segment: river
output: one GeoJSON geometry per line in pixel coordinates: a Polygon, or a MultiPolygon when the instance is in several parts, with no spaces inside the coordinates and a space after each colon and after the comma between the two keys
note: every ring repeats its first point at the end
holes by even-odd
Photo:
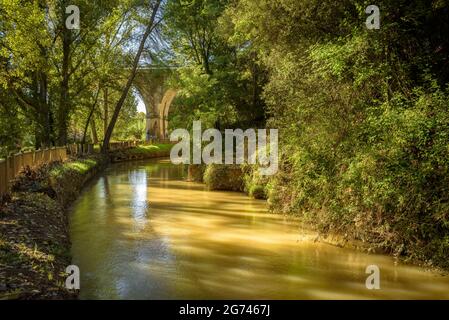
{"type": "Polygon", "coordinates": [[[267,213],[265,202],[251,199],[240,193],[207,191],[203,185],[184,181],[182,168],[171,164],[167,159],[114,164],[88,184],[72,207],[70,217],[73,264],[79,266],[81,274],[80,299],[374,299],[449,299],[449,277],[414,266],[399,263],[391,256],[368,254],[312,241],[307,237],[303,237],[295,219],[267,213]],[[368,276],[365,272],[367,265],[377,265],[380,270],[380,290],[368,290],[364,283],[368,276]]]}

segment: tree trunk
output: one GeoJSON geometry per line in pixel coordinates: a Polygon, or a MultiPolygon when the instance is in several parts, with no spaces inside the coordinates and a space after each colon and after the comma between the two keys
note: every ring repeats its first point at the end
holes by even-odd
{"type": "Polygon", "coordinates": [[[98,144],[98,136],[96,128],[95,117],[96,116],[93,116],[90,125],[91,131],[91,135],[93,144],[98,144]]]}
{"type": "MultiPolygon", "coordinates": [[[[68,130],[69,100],[69,70],[71,47],[71,31],[65,27],[65,24],[62,28],[62,48],[63,52],[62,65],[62,77],[60,85],[60,101],[58,113],[58,144],[61,146],[66,145],[67,141],[68,130]]],[[[61,9],[63,16],[62,22],[64,25],[65,19],[65,6],[63,5],[61,9]]]]}
{"type": "Polygon", "coordinates": [[[104,89],[104,132],[103,130],[104,134],[105,137],[108,128],[109,120],[109,100],[108,89],[106,86],[104,89]]]}
{"type": "Polygon", "coordinates": [[[36,92],[37,94],[36,99],[38,107],[38,123],[39,121],[38,127],[39,127],[36,139],[36,144],[38,148],[47,148],[51,146],[52,124],[52,118],[50,108],[48,101],[48,84],[47,75],[41,71],[37,72],[36,87],[36,92]]]}
{"type": "Polygon", "coordinates": [[[86,138],[89,125],[93,115],[98,101],[98,97],[101,89],[99,87],[96,93],[95,99],[90,111],[87,119],[86,122],[83,133],[82,144],[84,145],[86,141],[86,138]]]}
{"type": "Polygon", "coordinates": [[[110,139],[121,109],[124,103],[134,80],[139,62],[142,53],[146,42],[153,29],[156,16],[160,6],[161,0],[156,0],[149,23],[143,36],[140,43],[139,48],[134,59],[132,69],[125,87],[122,93],[120,98],[115,107],[111,120],[107,129],[103,143],[102,151],[105,153],[108,151],[110,139]]]}

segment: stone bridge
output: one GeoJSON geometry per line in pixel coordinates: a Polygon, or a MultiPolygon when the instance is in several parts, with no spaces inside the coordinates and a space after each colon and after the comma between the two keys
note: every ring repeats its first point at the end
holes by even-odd
{"type": "Polygon", "coordinates": [[[176,89],[170,87],[168,83],[169,78],[174,74],[175,67],[155,66],[151,66],[147,67],[143,67],[139,69],[134,80],[134,86],[140,95],[145,105],[146,111],[146,140],[154,139],[161,140],[168,139],[168,114],[172,103],[177,93],[176,89]]]}

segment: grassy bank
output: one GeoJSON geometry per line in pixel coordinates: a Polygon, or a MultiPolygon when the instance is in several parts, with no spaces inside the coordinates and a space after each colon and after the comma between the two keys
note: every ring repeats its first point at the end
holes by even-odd
{"type": "Polygon", "coordinates": [[[270,187],[269,183],[269,179],[258,174],[258,167],[254,165],[228,165],[213,164],[209,165],[188,165],[188,180],[191,181],[205,183],[209,190],[237,191],[246,193],[248,195],[256,199],[267,199],[270,187]]]}
{"type": "Polygon", "coordinates": [[[27,169],[14,181],[11,194],[4,197],[0,207],[0,299],[60,299],[75,298],[76,294],[65,289],[66,267],[71,264],[68,219],[65,209],[75,198],[85,183],[108,163],[109,159],[100,155],[96,155],[63,163],[57,162],[43,166],[35,170],[27,169]]]}
{"type": "Polygon", "coordinates": [[[170,151],[173,145],[171,144],[156,144],[152,145],[140,145],[136,147],[124,150],[120,150],[114,151],[110,153],[111,159],[113,162],[117,162],[133,160],[147,159],[152,158],[167,157],[170,155],[170,151]]]}

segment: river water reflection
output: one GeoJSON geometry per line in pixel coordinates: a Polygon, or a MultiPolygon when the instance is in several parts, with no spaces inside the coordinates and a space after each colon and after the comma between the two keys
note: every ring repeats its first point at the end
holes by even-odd
{"type": "Polygon", "coordinates": [[[365,254],[303,239],[295,221],[278,215],[267,214],[264,201],[253,200],[240,193],[206,191],[203,185],[184,181],[182,168],[160,159],[159,161],[131,162],[113,165],[87,186],[73,206],[70,218],[73,262],[81,271],[81,299],[369,299],[373,298],[394,299],[403,298],[410,299],[449,298],[449,278],[417,267],[398,264],[389,256],[365,254]],[[367,290],[365,286],[365,267],[373,264],[379,266],[381,273],[381,290],[367,290]]]}

